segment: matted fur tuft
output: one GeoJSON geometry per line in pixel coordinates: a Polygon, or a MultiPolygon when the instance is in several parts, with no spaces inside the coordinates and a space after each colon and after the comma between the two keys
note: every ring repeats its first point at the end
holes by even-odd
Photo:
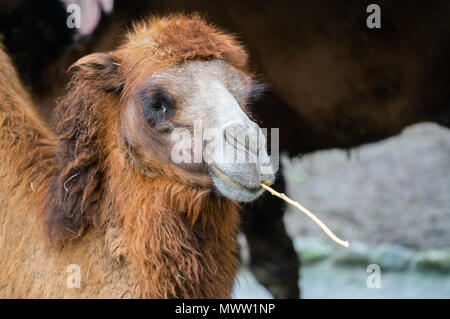
{"type": "Polygon", "coordinates": [[[67,240],[79,237],[89,226],[98,224],[99,204],[101,198],[103,169],[102,164],[103,153],[100,135],[104,125],[102,115],[110,111],[115,103],[107,95],[120,90],[120,83],[117,79],[117,68],[112,58],[105,54],[92,54],[79,60],[69,70],[74,74],[69,84],[67,96],[60,100],[54,114],[54,120],[56,124],[56,132],[60,142],[57,152],[57,173],[52,177],[53,184],[50,190],[47,205],[45,209],[45,228],[52,243],[63,243],[67,240]]]}

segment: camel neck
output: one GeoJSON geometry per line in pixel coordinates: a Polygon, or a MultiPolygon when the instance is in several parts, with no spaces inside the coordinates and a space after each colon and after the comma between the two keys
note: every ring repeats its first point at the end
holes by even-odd
{"type": "Polygon", "coordinates": [[[161,298],[196,298],[206,298],[229,297],[233,280],[238,268],[236,237],[240,220],[237,204],[227,199],[219,197],[209,190],[201,190],[191,186],[176,183],[166,178],[148,178],[125,167],[121,172],[116,171],[108,181],[107,206],[113,209],[104,218],[108,225],[116,230],[107,240],[113,248],[112,255],[123,255],[134,269],[141,282],[140,293],[142,297],[161,298]]]}

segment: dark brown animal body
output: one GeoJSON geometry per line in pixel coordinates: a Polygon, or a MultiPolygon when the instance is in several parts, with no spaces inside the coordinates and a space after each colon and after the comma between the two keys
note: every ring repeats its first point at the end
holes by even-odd
{"type": "Polygon", "coordinates": [[[381,29],[369,29],[366,24],[368,1],[339,2],[335,1],[283,1],[276,5],[269,1],[228,1],[221,4],[199,0],[184,2],[164,1],[160,8],[154,6],[151,10],[172,11],[184,10],[205,12],[212,21],[233,31],[248,45],[254,66],[269,84],[272,96],[261,101],[261,106],[254,106],[255,115],[261,118],[266,127],[280,127],[281,150],[293,155],[334,147],[347,148],[382,139],[399,133],[405,126],[422,121],[434,121],[449,126],[450,42],[450,4],[446,1],[377,1],[381,9],[381,29]]]}

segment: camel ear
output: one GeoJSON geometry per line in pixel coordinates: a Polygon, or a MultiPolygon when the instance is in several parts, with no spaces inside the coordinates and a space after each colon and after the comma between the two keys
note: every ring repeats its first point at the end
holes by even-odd
{"type": "Polygon", "coordinates": [[[98,87],[105,90],[119,91],[122,87],[120,79],[118,75],[118,69],[120,65],[116,59],[110,55],[105,53],[95,53],[86,56],[80,59],[69,68],[69,72],[76,74],[85,81],[93,82],[98,87]]]}
{"type": "Polygon", "coordinates": [[[56,156],[57,162],[57,168],[52,178],[52,186],[49,192],[44,213],[45,227],[49,238],[52,243],[62,243],[81,236],[91,226],[96,226],[99,216],[99,205],[102,193],[103,163],[103,153],[100,141],[104,124],[101,115],[108,114],[108,107],[113,107],[112,103],[121,87],[118,74],[118,66],[113,58],[106,54],[92,54],[79,60],[70,69],[73,75],[68,87],[68,93],[58,104],[54,116],[59,144],[56,156]]]}

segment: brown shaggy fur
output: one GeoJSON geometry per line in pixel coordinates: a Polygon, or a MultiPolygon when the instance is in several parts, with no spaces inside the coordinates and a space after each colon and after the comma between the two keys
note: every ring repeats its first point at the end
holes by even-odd
{"type": "Polygon", "coordinates": [[[119,49],[111,54],[94,54],[81,59],[71,69],[73,75],[67,96],[61,100],[55,113],[57,139],[43,126],[32,109],[7,56],[0,49],[0,270],[0,297],[95,297],[208,298],[229,297],[233,279],[238,268],[236,236],[239,224],[238,206],[233,202],[215,195],[209,182],[192,176],[168,163],[154,161],[146,173],[129,159],[120,130],[121,102],[132,93],[152,74],[187,60],[221,59],[238,69],[246,72],[247,55],[233,38],[209,26],[197,16],[188,17],[176,15],[136,26],[119,49]],[[81,288],[68,288],[66,267],[75,263],[81,267],[81,288]],[[50,245],[46,248],[42,233],[47,235],[50,245]]]}

